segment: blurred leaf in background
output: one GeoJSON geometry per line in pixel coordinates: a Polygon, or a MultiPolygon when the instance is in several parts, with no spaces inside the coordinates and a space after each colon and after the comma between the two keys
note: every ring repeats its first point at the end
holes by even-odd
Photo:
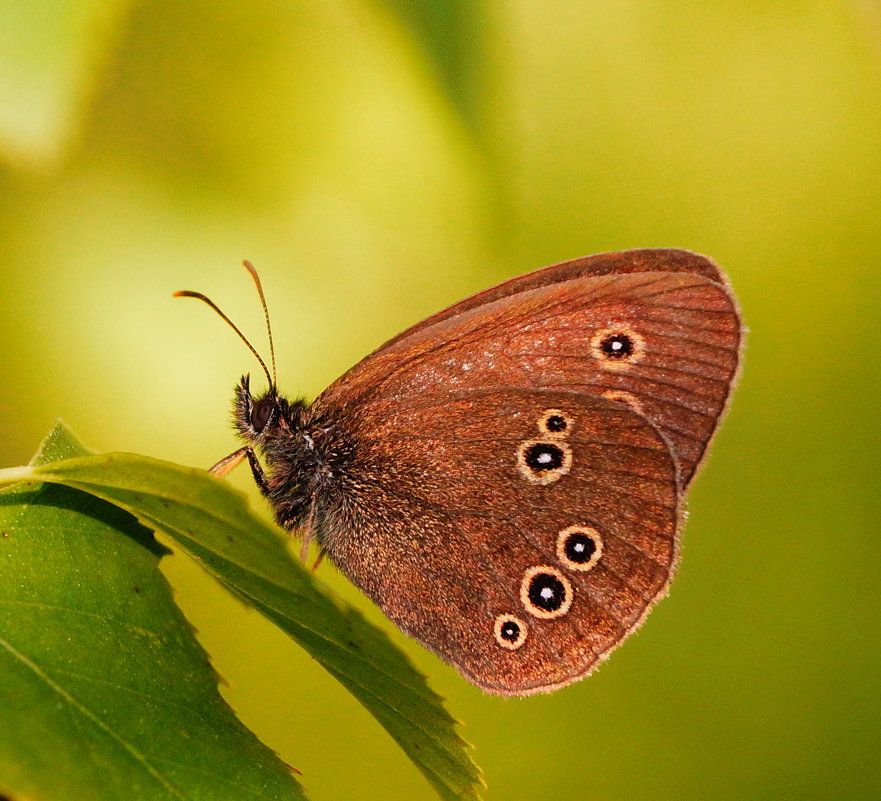
{"type": "MultiPolygon", "coordinates": [[[[881,641],[874,614],[879,602],[879,362],[873,355],[881,320],[881,21],[870,3],[659,2],[363,3],[204,2],[64,3],[41,15],[31,3],[7,1],[0,10],[0,240],[2,244],[0,450],[4,464],[21,464],[59,413],[91,444],[207,466],[232,448],[227,418],[232,382],[253,366],[248,354],[213,316],[170,299],[173,289],[204,290],[256,340],[261,336],[261,313],[238,262],[247,256],[262,270],[277,336],[282,389],[312,396],[385,338],[472,291],[545,264],[598,251],[644,246],[682,246],[714,256],[730,274],[750,329],[743,380],[713,453],[694,489],[680,577],[647,626],[593,678],[551,696],[508,701],[485,697],[428,654],[393,632],[463,719],[495,800],[546,796],[627,799],[875,797],[879,780],[881,641]]],[[[282,636],[174,557],[167,568],[187,614],[229,686],[224,693],[249,727],[304,773],[312,798],[428,798],[431,791],[376,723],[282,636]]],[[[381,617],[327,565],[321,575],[377,621],[381,617]]]]}

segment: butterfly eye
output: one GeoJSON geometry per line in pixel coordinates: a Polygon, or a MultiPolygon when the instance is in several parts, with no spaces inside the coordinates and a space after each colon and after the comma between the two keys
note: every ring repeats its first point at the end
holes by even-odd
{"type": "Polygon", "coordinates": [[[572,570],[585,571],[592,569],[597,563],[601,556],[603,547],[602,538],[598,531],[593,527],[581,525],[574,525],[564,529],[559,533],[557,541],[557,555],[561,563],[572,570]]]}
{"type": "Polygon", "coordinates": [[[546,485],[557,481],[570,470],[572,462],[572,451],[568,444],[559,440],[528,440],[521,443],[516,454],[518,468],[523,476],[531,482],[546,485]]]}
{"type": "Polygon", "coordinates": [[[590,343],[591,351],[594,357],[605,363],[609,369],[620,370],[640,360],[645,352],[645,339],[632,329],[624,327],[598,330],[593,336],[590,343]]]}
{"type": "Polygon", "coordinates": [[[573,422],[567,414],[559,409],[546,409],[538,421],[538,425],[539,431],[543,434],[547,434],[552,437],[564,438],[569,434],[572,428],[573,422]]]}
{"type": "Polygon", "coordinates": [[[515,650],[521,647],[527,639],[527,626],[521,619],[509,614],[502,614],[497,617],[494,622],[494,635],[496,640],[501,647],[510,650],[515,650]]]}
{"type": "Polygon", "coordinates": [[[251,426],[257,433],[261,433],[265,428],[269,421],[276,404],[274,399],[270,397],[265,397],[255,403],[251,412],[250,419],[251,426]]]}
{"type": "Polygon", "coordinates": [[[558,570],[550,566],[537,566],[528,569],[521,582],[520,598],[527,611],[534,616],[547,619],[561,616],[569,610],[573,599],[573,591],[570,581],[558,570]]]}

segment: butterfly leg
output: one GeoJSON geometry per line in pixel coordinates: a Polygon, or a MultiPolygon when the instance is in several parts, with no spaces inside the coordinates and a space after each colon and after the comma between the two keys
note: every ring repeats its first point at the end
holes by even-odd
{"type": "MultiPolygon", "coordinates": [[[[226,476],[247,457],[255,482],[263,495],[268,496],[269,490],[265,474],[253,449],[249,446],[245,446],[220,460],[208,470],[218,477],[226,476]]],[[[314,537],[315,502],[310,505],[308,516],[300,528],[302,538],[300,556],[302,563],[307,560],[309,547],[314,537]]],[[[311,569],[315,571],[325,556],[323,549],[318,555],[311,569]]]]}
{"type": "MultiPolygon", "coordinates": [[[[314,538],[314,528],[315,506],[314,501],[310,504],[310,508],[306,519],[300,528],[300,533],[302,537],[300,555],[301,562],[305,562],[307,558],[309,546],[314,538]]],[[[319,555],[319,558],[313,566],[313,570],[317,567],[322,555],[319,555]]]]}
{"type": "Polygon", "coordinates": [[[210,468],[209,472],[219,477],[225,476],[241,463],[243,459],[247,457],[255,482],[263,495],[268,495],[269,491],[264,472],[252,447],[245,446],[223,458],[210,468]]]}

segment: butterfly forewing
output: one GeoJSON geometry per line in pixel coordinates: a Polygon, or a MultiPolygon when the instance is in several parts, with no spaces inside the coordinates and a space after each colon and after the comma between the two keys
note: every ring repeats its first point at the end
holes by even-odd
{"type": "Polygon", "coordinates": [[[717,265],[710,259],[694,252],[678,249],[651,249],[647,248],[593,255],[545,267],[508,280],[473,295],[425,319],[395,336],[377,350],[381,350],[420,329],[492,301],[534,289],[559,283],[577,278],[606,275],[620,275],[637,272],[691,273],[711,280],[727,287],[727,279],[717,265]]]}
{"type": "Polygon", "coordinates": [[[366,414],[349,417],[347,436],[360,443],[339,489],[346,505],[324,504],[317,511],[327,553],[400,627],[459,668],[471,681],[494,693],[522,694],[551,689],[583,676],[634,628],[668,584],[677,559],[678,497],[676,464],[660,431],[625,404],[570,390],[537,390],[521,387],[425,394],[377,420],[366,414]]]}
{"type": "Polygon", "coordinates": [[[387,344],[332,385],[315,404],[359,403],[376,424],[398,407],[399,399],[456,387],[490,388],[516,384],[526,387],[581,391],[625,403],[655,424],[667,438],[678,464],[681,489],[691,480],[723,413],[738,366],[741,335],[739,315],[726,286],[702,273],[679,271],[568,274],[572,271],[558,270],[556,283],[535,281],[545,270],[508,283],[508,292],[491,290],[438,315],[387,344]]]}

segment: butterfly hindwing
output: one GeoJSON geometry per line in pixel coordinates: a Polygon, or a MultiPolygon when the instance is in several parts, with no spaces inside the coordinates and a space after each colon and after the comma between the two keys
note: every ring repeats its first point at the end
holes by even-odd
{"type": "Polygon", "coordinates": [[[668,584],[677,559],[678,499],[676,467],[663,434],[625,404],[576,392],[511,388],[427,394],[387,416],[381,426],[352,417],[353,430],[346,435],[360,442],[339,491],[347,505],[318,507],[322,543],[333,560],[405,631],[455,665],[475,683],[496,694],[522,694],[548,690],[584,675],[635,628],[668,584]],[[556,609],[548,608],[542,595],[562,587],[565,597],[556,609]]]}

